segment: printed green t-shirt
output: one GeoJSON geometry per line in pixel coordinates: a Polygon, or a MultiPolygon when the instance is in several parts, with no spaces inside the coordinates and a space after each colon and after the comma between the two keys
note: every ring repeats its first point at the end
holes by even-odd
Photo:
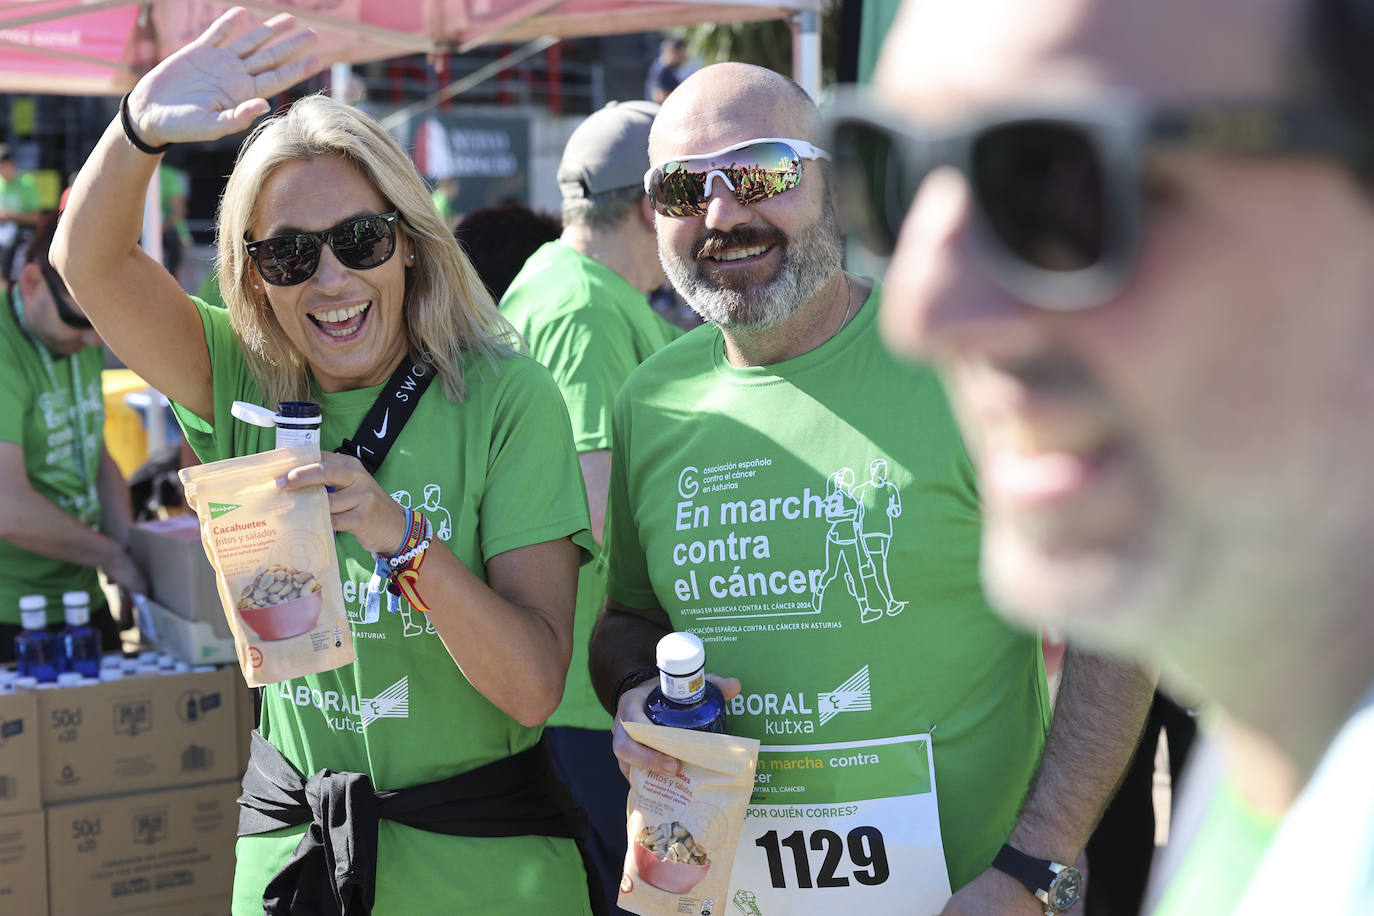
{"type": "MultiPolygon", "coordinates": [[[[57,359],[20,326],[13,309],[0,314],[0,397],[7,406],[0,413],[0,440],[21,447],[28,479],[35,492],[84,524],[99,525],[101,514],[95,487],[103,439],[104,405],[102,390],[103,347],[87,347],[71,356],[57,359]]],[[[86,590],[95,606],[104,604],[95,567],[40,556],[0,538],[0,622],[19,625],[18,599],[25,594],[47,595],[48,622],[60,622],[63,618],[61,595],[68,590],[86,590]]]]}
{"type": "MultiPolygon", "coordinates": [[[[399,612],[367,620],[363,590],[373,571],[373,559],[350,534],[335,536],[357,661],[335,670],[270,685],[263,689],[262,732],[300,772],[309,775],[322,768],[367,773],[378,791],[436,781],[524,750],[536,744],[542,729],[523,726],[494,706],[463,677],[425,616],[401,601],[399,612]]],[[[449,548],[482,580],[487,559],[512,549],[572,535],[584,548],[589,543],[587,510],[564,407],[547,372],[531,359],[510,355],[494,364],[470,355],[463,366],[469,389],[463,404],[450,403],[437,380],[428,388],[377,475],[377,481],[397,502],[424,511],[449,548]]],[[[443,836],[383,820],[380,824],[375,913],[590,914],[585,873],[573,841],[541,837],[475,838],[443,836]]],[[[271,449],[275,432],[229,419],[232,400],[262,401],[225,311],[198,303],[213,367],[215,416],[223,421],[212,427],[178,405],[177,413],[198,456],[208,461],[271,449]]],[[[298,844],[302,828],[238,839],[234,913],[260,913],[262,889],[298,844]]],[[[315,396],[323,410],[321,445],[327,451],[353,435],[383,386],[315,396]]]]}
{"type": "MultiPolygon", "coordinates": [[[[954,890],[984,871],[1010,832],[1043,748],[1050,716],[1044,669],[1037,638],[1013,629],[990,611],[979,582],[980,512],[974,472],[935,374],[892,357],[877,338],[877,289],[852,321],[830,341],[808,353],[773,366],[735,368],[724,357],[722,335],[713,325],[694,330],[649,359],[630,376],[616,403],[607,541],[609,598],[630,608],[666,608],[676,629],[697,633],[706,644],[707,671],[741,678],[743,693],[730,704],[727,730],[773,745],[831,745],[930,733],[945,860],[954,890]]],[[[836,752],[816,756],[833,767],[855,762],[836,752]]],[[[773,861],[787,871],[793,852],[773,861]]]]}
{"type": "MultiPolygon", "coordinates": [[[[581,453],[611,448],[610,421],[614,399],[627,377],[644,359],[683,333],[652,310],[645,295],[614,271],[559,240],[544,244],[529,258],[501,300],[500,309],[527,342],[531,356],[550,369],[569,409],[576,448],[581,453]]],[[[612,721],[594,695],[587,672],[587,644],[605,595],[604,565],[599,561],[584,565],[579,576],[573,655],[563,701],[546,724],[591,729],[610,729],[612,721]]]]}

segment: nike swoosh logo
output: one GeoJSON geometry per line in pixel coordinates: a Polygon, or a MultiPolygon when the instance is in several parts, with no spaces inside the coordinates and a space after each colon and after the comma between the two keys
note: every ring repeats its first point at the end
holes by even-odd
{"type": "Polygon", "coordinates": [[[389,409],[388,407],[384,413],[383,421],[380,428],[373,431],[376,438],[381,439],[385,437],[388,428],[389,418],[389,409]]]}

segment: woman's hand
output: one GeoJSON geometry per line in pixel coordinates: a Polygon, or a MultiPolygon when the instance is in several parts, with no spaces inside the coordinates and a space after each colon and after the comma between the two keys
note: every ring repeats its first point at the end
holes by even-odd
{"type": "Polygon", "coordinates": [[[297,26],[294,16],[279,14],[249,30],[255,19],[242,8],[233,8],[214,22],[202,35],[166,58],[139,81],[129,96],[129,113],[140,140],[153,147],[172,142],[211,140],[246,129],[254,119],[270,111],[266,99],[316,73],[322,64],[315,56],[303,56],[317,37],[312,29],[297,26]]]}
{"type": "Polygon", "coordinates": [[[405,512],[379,485],[357,458],[324,451],[319,462],[294,468],[276,482],[284,491],[294,491],[310,486],[324,485],[333,489],[328,495],[333,530],[352,533],[365,550],[391,557],[401,546],[406,534],[405,512]]]}

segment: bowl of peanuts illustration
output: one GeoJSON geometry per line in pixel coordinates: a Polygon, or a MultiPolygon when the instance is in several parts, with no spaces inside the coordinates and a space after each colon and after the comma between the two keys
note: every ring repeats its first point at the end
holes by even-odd
{"type": "Polygon", "coordinates": [[[635,865],[641,879],[647,884],[670,893],[681,894],[689,892],[706,876],[711,864],[705,850],[682,823],[673,821],[657,825],[645,825],[639,832],[633,845],[633,854],[635,865]]]}
{"type": "Polygon", "coordinates": [[[261,639],[269,641],[287,639],[310,631],[319,619],[323,605],[322,587],[312,573],[281,565],[274,564],[258,570],[253,578],[241,590],[236,607],[242,619],[261,639]]]}

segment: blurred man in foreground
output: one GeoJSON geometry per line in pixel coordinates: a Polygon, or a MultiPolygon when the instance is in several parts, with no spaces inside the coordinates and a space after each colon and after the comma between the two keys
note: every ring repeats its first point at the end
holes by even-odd
{"type": "MultiPolygon", "coordinates": [[[[856,199],[871,203],[873,237],[896,245],[881,321],[891,344],[939,364],[980,469],[985,506],[984,573],[994,603],[1025,621],[1064,626],[1081,639],[1163,661],[1176,686],[1211,700],[1276,747],[1306,785],[1242,897],[1176,905],[1175,913],[1374,913],[1374,786],[1367,761],[1374,742],[1374,614],[1369,614],[1374,497],[1367,457],[1374,445],[1374,308],[1374,208],[1368,186],[1373,115],[1369,91],[1374,14],[1354,0],[1134,3],[1129,0],[989,0],[957,4],[908,2],[890,37],[877,79],[883,110],[851,104],[839,116],[836,144],[856,199]]],[[[1245,784],[1254,754],[1233,754],[1232,783],[1245,784]]],[[[1218,872],[1212,886],[1245,884],[1218,872]]]]}

